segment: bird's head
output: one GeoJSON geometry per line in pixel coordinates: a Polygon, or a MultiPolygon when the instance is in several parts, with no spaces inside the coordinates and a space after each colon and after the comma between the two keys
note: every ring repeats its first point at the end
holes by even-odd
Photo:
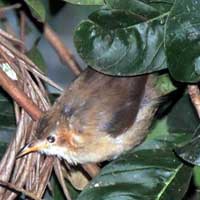
{"type": "Polygon", "coordinates": [[[76,159],[76,152],[79,147],[81,144],[81,137],[73,131],[69,129],[69,127],[65,124],[67,124],[67,120],[66,119],[62,121],[62,120],[61,116],[58,121],[57,119],[58,119],[54,114],[55,113],[48,113],[42,117],[38,124],[37,133],[37,139],[35,139],[23,147],[20,151],[18,155],[18,157],[20,157],[33,152],[38,152],[43,153],[47,155],[53,155],[57,156],[66,160],[70,163],[74,163],[75,165],[78,161],[76,159]]]}

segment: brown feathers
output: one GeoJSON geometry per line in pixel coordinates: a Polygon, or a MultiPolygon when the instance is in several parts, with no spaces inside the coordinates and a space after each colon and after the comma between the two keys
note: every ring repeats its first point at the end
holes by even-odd
{"type": "Polygon", "coordinates": [[[47,154],[56,155],[65,159],[71,163],[78,163],[97,162],[112,158],[117,156],[124,151],[140,143],[144,138],[155,110],[154,97],[157,97],[155,91],[151,89],[152,83],[146,75],[134,77],[116,77],[105,75],[88,68],[70,85],[58,99],[49,111],[43,117],[39,122],[37,132],[40,145],[48,146],[48,148],[39,150],[47,154]],[[56,142],[48,143],[48,136],[54,137],[56,142]]]}

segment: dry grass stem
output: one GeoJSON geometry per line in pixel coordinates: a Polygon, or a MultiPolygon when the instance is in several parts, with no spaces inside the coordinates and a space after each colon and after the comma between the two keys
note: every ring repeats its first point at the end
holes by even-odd
{"type": "Polygon", "coordinates": [[[28,197],[29,197],[35,200],[41,200],[41,198],[39,198],[34,194],[25,190],[22,188],[16,187],[14,184],[2,181],[1,179],[0,181],[0,185],[4,186],[4,187],[17,191],[15,192],[19,192],[27,196],[28,197]]]}

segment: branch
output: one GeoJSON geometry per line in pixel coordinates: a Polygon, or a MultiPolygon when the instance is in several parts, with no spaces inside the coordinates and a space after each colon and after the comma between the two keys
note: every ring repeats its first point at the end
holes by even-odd
{"type": "Polygon", "coordinates": [[[200,117],[200,91],[197,85],[192,85],[188,86],[188,92],[190,96],[192,102],[197,112],[199,119],[200,117]]]}
{"type": "Polygon", "coordinates": [[[80,67],[73,57],[69,49],[66,48],[63,43],[55,32],[50,28],[48,24],[45,24],[44,27],[44,35],[49,42],[55,49],[57,53],[60,57],[63,62],[68,65],[70,69],[74,72],[75,75],[79,75],[81,71],[81,69],[80,67]]]}
{"type": "Polygon", "coordinates": [[[42,111],[33,103],[31,99],[27,97],[25,93],[20,89],[18,87],[14,81],[12,80],[0,69],[0,85],[15,101],[22,107],[26,110],[26,111],[34,120],[38,120],[42,115],[42,111]]]}

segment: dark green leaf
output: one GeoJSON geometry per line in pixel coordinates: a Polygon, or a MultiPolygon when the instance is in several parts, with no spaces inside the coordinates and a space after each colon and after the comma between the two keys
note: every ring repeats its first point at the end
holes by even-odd
{"type": "Polygon", "coordinates": [[[117,9],[129,11],[133,12],[139,15],[143,16],[147,18],[151,18],[157,16],[162,13],[169,11],[171,7],[173,4],[174,0],[167,0],[163,1],[157,0],[152,1],[146,0],[109,0],[105,0],[106,4],[111,8],[113,9],[117,9]]]}
{"type": "Polygon", "coordinates": [[[184,95],[175,105],[172,109],[173,110],[169,113],[167,123],[169,128],[169,132],[173,132],[171,133],[177,132],[182,133],[180,132],[189,133],[190,133],[191,137],[193,132],[194,134],[193,138],[192,140],[188,140],[182,145],[176,149],[177,154],[182,158],[188,162],[196,165],[200,165],[200,134],[199,123],[199,119],[193,106],[188,95],[184,95]]]}
{"type": "Polygon", "coordinates": [[[187,190],[191,175],[191,169],[189,166],[185,165],[178,160],[170,149],[170,145],[161,140],[159,141],[154,141],[154,145],[153,148],[140,148],[129,152],[105,167],[101,172],[91,183],[79,196],[78,200],[91,200],[95,199],[102,200],[122,200],[167,200],[171,199],[176,200],[181,200],[187,190]]]}
{"type": "Polygon", "coordinates": [[[61,1],[49,0],[49,7],[50,13],[53,15],[55,15],[67,4],[63,1],[61,1]]]}
{"type": "MultiPolygon", "coordinates": [[[[61,187],[60,184],[54,174],[52,177],[53,193],[53,200],[64,200],[66,199],[61,187]]],[[[79,193],[79,192],[75,190],[69,182],[66,182],[66,185],[68,189],[70,195],[72,199],[76,199],[79,193]]]]}
{"type": "Polygon", "coordinates": [[[73,4],[84,5],[103,5],[104,4],[104,0],[63,0],[65,1],[73,4]]]}
{"type": "Polygon", "coordinates": [[[200,166],[200,131],[198,127],[198,134],[199,134],[198,136],[193,138],[193,139],[183,146],[180,147],[176,149],[177,154],[183,159],[188,162],[192,164],[200,166]]]}
{"type": "Polygon", "coordinates": [[[44,72],[46,71],[46,65],[42,55],[39,50],[36,46],[33,46],[32,49],[31,49],[26,53],[29,58],[44,72]]]}
{"type": "Polygon", "coordinates": [[[136,0],[105,0],[106,4],[110,7],[108,8],[114,9],[128,11],[144,17],[147,18],[151,18],[156,16],[160,14],[159,13],[158,10],[142,1],[136,0]]]}
{"type": "Polygon", "coordinates": [[[29,7],[33,15],[37,20],[41,22],[45,22],[46,14],[45,8],[41,0],[24,0],[29,7]]]}
{"type": "Polygon", "coordinates": [[[94,12],[89,16],[89,19],[105,29],[110,29],[125,28],[132,25],[137,24],[145,20],[139,16],[134,14],[135,13],[131,13],[123,11],[106,9],[101,9],[101,10],[94,12]]]}
{"type": "Polygon", "coordinates": [[[150,1],[148,0],[144,0],[150,5],[155,8],[161,13],[164,13],[169,11],[173,5],[175,1],[176,0],[163,0],[165,1],[157,0],[150,1]]]}
{"type": "Polygon", "coordinates": [[[10,0],[0,0],[0,6],[3,6],[1,7],[6,6],[12,3],[11,2],[10,0]]]}
{"type": "MultiPolygon", "coordinates": [[[[82,22],[77,28],[74,35],[74,42],[78,52],[87,64],[99,71],[101,71],[104,73],[116,75],[135,75],[147,73],[160,70],[166,68],[165,57],[163,46],[163,23],[166,17],[162,16],[155,19],[138,24],[130,25],[130,21],[131,17],[129,16],[127,23],[128,27],[125,27],[125,17],[122,21],[121,25],[117,28],[117,19],[113,22],[115,30],[112,25],[109,24],[112,22],[105,23],[104,14],[103,16],[100,11],[92,15],[92,21],[90,20],[82,22]],[[99,15],[95,17],[94,15],[99,15]]],[[[113,19],[113,11],[110,11],[110,19],[113,19]]],[[[166,16],[169,13],[165,13],[166,16]]]]}
{"type": "Polygon", "coordinates": [[[53,184],[53,200],[64,200],[65,198],[65,196],[62,190],[58,181],[56,177],[53,177],[53,182],[52,180],[53,184]]]}
{"type": "Polygon", "coordinates": [[[184,95],[173,107],[167,118],[167,123],[169,128],[169,132],[174,133],[174,132],[179,133],[183,132],[186,133],[191,133],[191,134],[195,131],[199,124],[199,119],[193,105],[192,104],[189,96],[188,95],[184,95]]]}
{"type": "Polygon", "coordinates": [[[199,27],[200,17],[199,13],[200,7],[200,1],[196,0],[176,0],[168,19],[166,26],[165,42],[167,58],[169,71],[174,78],[179,81],[192,82],[196,82],[200,80],[200,25],[199,27]]]}

